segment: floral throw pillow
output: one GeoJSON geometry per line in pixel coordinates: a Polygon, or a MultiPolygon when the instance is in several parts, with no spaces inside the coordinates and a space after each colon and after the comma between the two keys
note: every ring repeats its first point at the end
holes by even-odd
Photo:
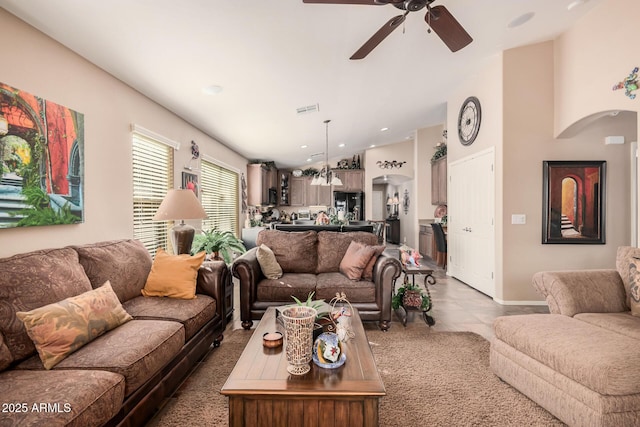
{"type": "Polygon", "coordinates": [[[108,331],[132,319],[132,318],[123,308],[108,280],[103,286],[76,296],[26,312],[16,312],[17,317],[23,321],[28,335],[33,341],[45,368],[50,369],[72,353],[108,331]]]}
{"type": "Polygon", "coordinates": [[[640,316],[640,259],[632,258],[629,267],[629,285],[626,291],[629,298],[629,302],[631,310],[631,314],[635,316],[640,316]]]}

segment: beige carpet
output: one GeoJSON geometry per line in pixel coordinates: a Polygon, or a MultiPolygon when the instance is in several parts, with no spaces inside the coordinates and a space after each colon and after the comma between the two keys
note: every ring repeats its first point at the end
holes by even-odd
{"type": "MultiPolygon", "coordinates": [[[[403,328],[396,323],[386,334],[367,324],[367,335],[388,395],[382,399],[379,413],[382,426],[547,426],[563,426],[561,422],[517,391],[497,378],[489,369],[489,343],[478,335],[466,332],[431,332],[423,322],[416,321],[403,328]]],[[[148,425],[153,427],[220,426],[228,426],[226,398],[218,394],[252,332],[239,330],[227,334],[220,348],[212,351],[163,409],[148,425]]]]}

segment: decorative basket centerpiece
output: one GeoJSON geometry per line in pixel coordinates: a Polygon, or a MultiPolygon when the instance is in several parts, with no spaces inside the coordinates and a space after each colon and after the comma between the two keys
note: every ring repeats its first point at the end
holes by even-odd
{"type": "Polygon", "coordinates": [[[286,343],[285,349],[288,363],[287,371],[293,375],[303,375],[310,371],[310,362],[312,359],[312,334],[314,322],[317,312],[315,308],[304,306],[291,306],[282,310],[281,314],[284,322],[286,343]]]}

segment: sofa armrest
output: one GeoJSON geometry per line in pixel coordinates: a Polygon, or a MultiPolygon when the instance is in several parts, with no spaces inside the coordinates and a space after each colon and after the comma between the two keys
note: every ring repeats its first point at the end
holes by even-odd
{"type": "Polygon", "coordinates": [[[213,297],[216,301],[216,311],[224,320],[226,311],[225,302],[225,288],[227,284],[231,279],[230,271],[224,261],[205,261],[198,271],[196,292],[213,297]]]}
{"type": "Polygon", "coordinates": [[[402,266],[399,260],[395,257],[390,256],[383,252],[378,258],[374,266],[373,273],[373,279],[376,290],[376,301],[382,312],[382,316],[380,320],[383,322],[391,322],[391,301],[394,290],[394,285],[397,279],[400,275],[402,271],[402,266]]]}
{"type": "Polygon", "coordinates": [[[579,313],[594,313],[623,312],[629,310],[626,300],[626,295],[622,279],[616,270],[602,269],[596,270],[542,272],[536,273],[533,277],[533,287],[547,300],[551,314],[560,314],[572,317],[579,313]]]}
{"type": "Polygon", "coordinates": [[[236,259],[233,264],[231,269],[233,276],[239,280],[240,288],[240,301],[241,319],[246,320],[251,319],[251,307],[257,296],[257,285],[263,278],[263,274],[257,259],[257,246],[246,252],[236,259]]]}

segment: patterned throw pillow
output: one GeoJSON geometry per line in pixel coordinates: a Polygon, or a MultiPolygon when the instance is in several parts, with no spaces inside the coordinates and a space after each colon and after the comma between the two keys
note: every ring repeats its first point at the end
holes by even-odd
{"type": "Polygon", "coordinates": [[[340,264],[340,272],[350,279],[356,281],[362,278],[363,271],[374,254],[376,250],[371,246],[366,245],[352,240],[340,264]]]}
{"type": "Polygon", "coordinates": [[[262,243],[258,248],[256,253],[257,259],[262,271],[266,278],[271,279],[278,279],[282,277],[283,271],[281,267],[278,263],[276,258],[273,252],[269,247],[262,243]]]}
{"type": "Polygon", "coordinates": [[[16,312],[17,317],[24,322],[27,333],[34,343],[44,367],[49,370],[70,354],[101,335],[133,318],[123,309],[108,280],[103,286],[76,296],[26,312],[16,312]]]}
{"type": "Polygon", "coordinates": [[[202,264],[206,255],[204,251],[192,256],[188,254],[173,255],[166,253],[163,249],[159,248],[156,253],[149,276],[144,287],[141,292],[144,297],[169,297],[181,299],[192,299],[196,298],[196,290],[198,270],[202,264]]]}
{"type": "Polygon", "coordinates": [[[629,285],[626,290],[630,305],[632,315],[640,317],[640,259],[632,258],[629,267],[629,285]]]}

